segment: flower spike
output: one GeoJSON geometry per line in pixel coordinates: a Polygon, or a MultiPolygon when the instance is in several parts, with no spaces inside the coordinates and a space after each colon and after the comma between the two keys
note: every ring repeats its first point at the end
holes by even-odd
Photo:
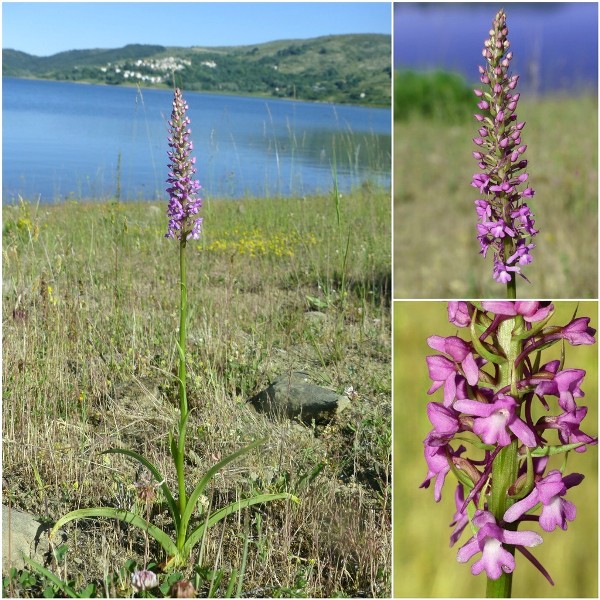
{"type": "Polygon", "coordinates": [[[189,239],[199,239],[202,219],[196,216],[202,204],[201,200],[197,195],[200,185],[194,177],[196,172],[195,159],[190,156],[194,143],[189,139],[191,134],[190,119],[186,116],[186,112],[189,108],[182,95],[181,90],[177,88],[174,93],[173,107],[171,116],[169,134],[169,171],[167,182],[169,186],[166,190],[170,197],[167,213],[169,218],[168,231],[165,237],[178,239],[184,243],[189,239]]]}
{"type": "Polygon", "coordinates": [[[531,252],[536,245],[531,242],[538,232],[535,228],[533,216],[526,201],[534,195],[534,190],[528,185],[527,162],[523,157],[527,146],[522,144],[521,133],[526,123],[518,121],[516,111],[520,94],[514,92],[519,76],[509,74],[509,66],[513,56],[509,48],[508,31],[505,12],[501,9],[495,17],[489,38],[485,41],[483,53],[486,65],[479,67],[480,80],[484,87],[474,91],[479,100],[477,106],[482,112],[474,115],[479,124],[478,135],[473,140],[478,150],[472,154],[478,162],[479,171],[473,175],[471,184],[483,196],[475,201],[478,219],[477,228],[481,254],[485,257],[491,248],[493,255],[493,278],[499,283],[510,284],[516,274],[526,279],[521,269],[532,262],[531,252]]]}
{"type": "Polygon", "coordinates": [[[441,353],[425,357],[433,383],[427,393],[443,395],[443,402],[428,402],[427,413],[433,428],[423,442],[428,475],[420,487],[426,488],[434,481],[434,500],[439,503],[445,482],[453,476],[458,484],[455,494],[456,511],[452,517],[450,545],[454,545],[469,523],[475,534],[458,552],[458,562],[465,562],[480,552],[482,556],[472,564],[472,574],[485,572],[488,578],[488,598],[510,594],[510,582],[515,565],[514,554],[517,549],[552,583],[552,579],[528,548],[537,546],[543,539],[537,532],[520,530],[518,525],[528,522],[538,523],[544,534],[559,528],[565,530],[578,514],[568,490],[584,481],[584,475],[577,473],[565,475],[557,469],[548,470],[548,458],[556,454],[581,453],[598,441],[580,430],[588,408],[577,404],[584,395],[585,370],[565,367],[564,350],[560,359],[540,360],[546,348],[563,339],[576,344],[595,344],[595,330],[591,328],[587,317],[573,319],[566,327],[547,325],[554,314],[554,305],[548,302],[493,301],[480,303],[453,302],[448,305],[448,320],[469,337],[431,335],[427,340],[429,347],[441,353]],[[559,444],[546,441],[547,430],[557,429],[559,444]],[[479,454],[470,457],[468,448],[475,449],[479,454]],[[538,353],[533,361],[527,357],[534,350],[538,353]],[[531,415],[546,412],[534,422],[531,415]]]}

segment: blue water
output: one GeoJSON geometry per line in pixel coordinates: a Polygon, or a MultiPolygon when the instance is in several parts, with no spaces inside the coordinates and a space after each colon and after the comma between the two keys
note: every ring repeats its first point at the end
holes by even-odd
{"type": "Polygon", "coordinates": [[[482,62],[481,51],[494,17],[500,7],[505,9],[513,57],[510,70],[521,75],[518,88],[542,93],[559,92],[577,92],[581,90],[597,90],[598,78],[598,6],[596,2],[580,3],[487,2],[463,3],[394,3],[394,64],[396,68],[432,69],[437,68],[451,69],[460,73],[469,81],[478,82],[477,66],[482,62]]]}
{"type": "MultiPolygon", "coordinates": [[[[120,184],[120,200],[165,198],[165,180],[167,172],[167,132],[173,94],[167,90],[142,90],[131,88],[3,78],[3,203],[13,202],[18,197],[46,202],[74,199],[114,197],[120,184]]],[[[306,195],[331,191],[335,172],[341,191],[349,190],[367,180],[386,185],[390,183],[391,119],[390,110],[350,106],[186,92],[198,173],[204,197],[232,198],[306,195]]]]}

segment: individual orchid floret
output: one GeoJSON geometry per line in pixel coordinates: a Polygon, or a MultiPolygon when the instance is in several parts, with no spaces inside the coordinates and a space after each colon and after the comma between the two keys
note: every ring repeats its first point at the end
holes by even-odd
{"type": "Polygon", "coordinates": [[[438,446],[445,445],[457,433],[461,430],[461,425],[458,412],[439,403],[433,402],[429,402],[427,408],[428,417],[434,428],[428,435],[425,443],[430,446],[438,446]]]}
{"type": "Polygon", "coordinates": [[[569,324],[562,328],[561,337],[566,340],[570,344],[574,346],[579,345],[587,345],[596,343],[594,336],[597,331],[589,326],[590,319],[587,317],[581,317],[573,320],[569,324]]]}
{"type": "Polygon", "coordinates": [[[165,237],[178,239],[184,243],[189,239],[199,239],[202,219],[196,216],[202,204],[197,194],[201,184],[194,178],[196,172],[195,159],[190,156],[194,146],[190,138],[191,133],[190,120],[185,114],[189,107],[183,98],[181,90],[177,88],[174,94],[173,107],[169,124],[169,146],[171,150],[167,153],[169,157],[169,172],[167,181],[169,185],[166,191],[169,195],[169,201],[167,213],[169,220],[168,231],[165,237]]]}
{"type": "Polygon", "coordinates": [[[559,470],[551,470],[546,477],[536,481],[534,490],[527,496],[510,507],[504,515],[503,520],[508,523],[514,522],[535,507],[538,503],[542,503],[542,511],[539,517],[540,526],[546,531],[551,532],[557,527],[567,530],[567,521],[574,521],[576,514],[576,506],[563,498],[569,488],[580,484],[585,479],[583,475],[576,473],[563,477],[559,470]]]}
{"type": "Polygon", "coordinates": [[[559,397],[558,404],[566,411],[573,412],[577,407],[574,399],[583,397],[585,395],[580,386],[587,372],[581,369],[566,369],[557,373],[552,380],[542,381],[536,388],[535,393],[539,396],[551,395],[559,397]]]}
{"type": "Polygon", "coordinates": [[[535,434],[532,430],[517,414],[518,403],[510,395],[498,394],[494,402],[489,404],[467,399],[456,401],[453,406],[455,410],[476,417],[473,424],[473,432],[480,436],[486,444],[497,444],[502,447],[510,444],[512,440],[509,431],[513,433],[519,440],[527,446],[533,448],[537,445],[535,434]]]}
{"type": "Polygon", "coordinates": [[[516,274],[523,276],[520,268],[532,262],[531,250],[536,246],[531,241],[537,233],[532,214],[525,200],[534,196],[534,190],[529,186],[519,189],[528,182],[527,161],[523,158],[526,148],[521,139],[521,133],[526,123],[518,121],[516,111],[520,94],[514,92],[519,77],[509,74],[509,66],[513,56],[508,38],[505,12],[501,9],[495,17],[489,38],[485,41],[483,55],[486,64],[479,67],[480,80],[483,85],[481,89],[474,90],[479,100],[477,107],[482,111],[474,116],[479,123],[478,135],[473,140],[478,149],[472,154],[477,161],[480,171],[474,174],[471,183],[485,197],[475,200],[478,221],[477,228],[481,254],[485,257],[489,250],[493,250],[494,259],[493,278],[499,283],[510,284],[516,274]]]}
{"type": "Polygon", "coordinates": [[[580,453],[586,452],[586,445],[597,444],[597,440],[585,433],[580,429],[580,425],[587,413],[587,407],[584,406],[570,412],[565,412],[556,416],[549,416],[541,418],[539,423],[543,428],[556,429],[563,444],[575,444],[580,443],[583,444],[574,450],[580,453]]]}
{"type": "Polygon", "coordinates": [[[458,562],[466,562],[481,551],[482,557],[471,566],[471,572],[475,575],[485,571],[489,579],[497,580],[503,573],[511,573],[515,567],[514,555],[504,548],[503,544],[518,546],[534,547],[542,543],[542,537],[533,531],[509,531],[498,526],[494,517],[490,512],[483,510],[478,510],[472,519],[473,525],[479,528],[476,534],[464,545],[459,550],[457,556],[458,562]]]}
{"type": "Polygon", "coordinates": [[[428,488],[432,479],[435,479],[434,494],[434,498],[437,503],[441,500],[441,494],[445,479],[451,468],[453,457],[457,457],[466,449],[461,445],[455,453],[449,445],[439,446],[431,446],[425,445],[425,457],[428,467],[428,472],[426,478],[420,486],[422,488],[428,488]]]}
{"type": "Polygon", "coordinates": [[[471,316],[469,312],[469,303],[462,301],[450,301],[448,304],[448,320],[455,325],[459,327],[469,327],[471,320],[471,316]]]}
{"type": "Polygon", "coordinates": [[[426,358],[429,371],[429,376],[433,382],[427,393],[432,394],[443,386],[444,390],[444,405],[449,407],[457,396],[457,391],[462,381],[464,381],[464,377],[459,374],[457,366],[453,361],[443,356],[435,355],[426,358]]]}
{"type": "Polygon", "coordinates": [[[429,346],[434,349],[449,355],[455,363],[460,364],[468,383],[473,386],[477,383],[479,376],[479,368],[473,356],[471,346],[457,336],[451,336],[446,338],[439,336],[431,336],[427,341],[429,346]]]}
{"type": "Polygon", "coordinates": [[[463,485],[459,483],[455,491],[455,499],[456,511],[454,515],[453,520],[450,524],[450,526],[455,528],[450,537],[450,547],[455,545],[464,530],[469,523],[469,519],[464,506],[464,489],[463,485]]]}

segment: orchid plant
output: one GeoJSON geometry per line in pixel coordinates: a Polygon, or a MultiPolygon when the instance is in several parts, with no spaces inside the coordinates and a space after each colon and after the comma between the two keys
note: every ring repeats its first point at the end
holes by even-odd
{"type": "Polygon", "coordinates": [[[519,76],[509,74],[508,69],[513,56],[510,46],[505,12],[500,9],[494,20],[483,50],[486,65],[478,67],[482,89],[473,90],[480,100],[477,105],[481,112],[474,115],[479,124],[478,135],[472,140],[479,148],[472,154],[478,162],[479,171],[473,175],[471,185],[479,190],[481,197],[475,201],[478,220],[477,227],[480,252],[485,258],[490,248],[493,253],[493,279],[499,283],[506,284],[507,298],[516,299],[516,274],[528,281],[520,268],[532,262],[531,251],[535,246],[532,241],[537,232],[533,217],[526,200],[533,197],[535,191],[527,184],[529,175],[525,172],[528,162],[523,156],[527,146],[522,143],[521,136],[525,123],[518,120],[516,112],[520,94],[515,92],[519,76]]]}
{"type": "Polygon", "coordinates": [[[427,394],[443,390],[443,401],[428,403],[427,413],[433,427],[424,441],[424,452],[429,472],[420,487],[427,488],[434,482],[434,499],[439,503],[447,474],[452,473],[456,479],[455,497],[456,511],[452,517],[450,545],[454,545],[466,529],[470,529],[472,537],[458,549],[457,560],[462,563],[478,556],[470,570],[475,575],[485,572],[487,579],[487,597],[510,597],[516,549],[523,555],[553,584],[551,577],[529,549],[542,543],[542,536],[535,531],[518,529],[520,524],[538,523],[543,532],[551,532],[558,528],[565,530],[576,515],[576,507],[567,497],[569,489],[580,484],[585,476],[566,470],[568,454],[584,452],[598,441],[580,428],[588,408],[577,403],[584,395],[582,387],[586,372],[581,369],[565,367],[565,342],[573,346],[594,344],[596,331],[589,326],[590,318],[574,316],[566,326],[550,325],[555,308],[551,302],[523,301],[464,302],[449,302],[448,317],[450,322],[465,331],[469,338],[430,336],[427,345],[440,353],[426,357],[429,375],[433,382],[427,394]],[[541,354],[560,341],[563,345],[560,359],[544,361],[541,354]],[[554,456],[564,457],[561,468],[550,468],[549,461],[554,456]],[[557,442],[551,442],[550,430],[557,431],[557,442]]]}
{"type": "MultiPolygon", "coordinates": [[[[262,494],[239,500],[213,512],[206,511],[202,504],[203,492],[215,474],[231,462],[261,445],[265,440],[258,440],[227,456],[211,467],[188,495],[184,468],[186,455],[185,447],[188,418],[190,413],[187,400],[186,369],[187,280],[186,261],[186,248],[188,240],[200,237],[202,219],[197,216],[202,203],[197,194],[200,186],[195,177],[195,158],[191,157],[193,146],[191,139],[190,119],[186,114],[188,107],[179,89],[175,89],[168,140],[169,173],[167,178],[169,199],[167,214],[169,218],[167,238],[177,239],[179,248],[180,302],[179,339],[177,343],[179,362],[178,374],[179,392],[179,421],[175,435],[169,434],[169,446],[177,481],[177,493],[171,490],[164,475],[157,466],[135,451],[121,448],[111,449],[107,453],[121,454],[134,459],[149,471],[156,482],[155,487],[161,490],[172,518],[175,532],[174,539],[165,531],[150,522],[148,516],[120,508],[106,507],[81,509],[70,512],[58,520],[50,533],[51,539],[65,523],[78,519],[103,517],[117,519],[139,528],[147,535],[156,540],[167,554],[165,569],[184,566],[195,546],[202,540],[206,530],[229,515],[252,505],[285,499],[297,501],[290,493],[262,494]]],[[[133,575],[132,584],[135,590],[149,589],[157,584],[155,574],[145,569],[133,575]]]]}

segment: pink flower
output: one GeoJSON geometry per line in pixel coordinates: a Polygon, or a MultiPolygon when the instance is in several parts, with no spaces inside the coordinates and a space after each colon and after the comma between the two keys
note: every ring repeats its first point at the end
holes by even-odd
{"type": "Polygon", "coordinates": [[[584,479],[583,475],[575,473],[563,478],[561,472],[557,470],[551,470],[546,477],[536,481],[534,490],[526,497],[512,505],[505,513],[503,517],[504,521],[510,523],[514,522],[527,512],[535,507],[538,503],[542,503],[542,511],[539,518],[540,525],[545,531],[552,532],[557,526],[566,531],[568,521],[574,521],[576,514],[576,507],[570,502],[563,498],[568,488],[578,485],[584,479]]]}
{"type": "Polygon", "coordinates": [[[565,339],[572,345],[581,345],[594,344],[595,342],[594,336],[597,331],[589,326],[590,317],[581,317],[575,319],[572,321],[562,329],[561,336],[565,339]]]}
{"type": "Polygon", "coordinates": [[[485,570],[488,578],[496,580],[504,573],[511,573],[515,567],[515,560],[513,555],[504,548],[503,544],[533,547],[541,544],[543,540],[537,533],[530,531],[508,531],[498,526],[494,517],[489,511],[479,510],[475,513],[472,522],[480,530],[464,545],[458,551],[457,560],[462,563],[467,561],[476,554],[481,552],[483,556],[471,566],[471,571],[475,576],[485,570]]]}
{"type": "Polygon", "coordinates": [[[467,380],[470,385],[475,385],[479,377],[479,369],[472,354],[471,346],[467,342],[456,336],[445,337],[437,336],[430,336],[427,341],[429,346],[434,349],[449,355],[456,363],[461,365],[467,380]]]}
{"type": "Polygon", "coordinates": [[[433,446],[425,445],[425,457],[428,468],[428,472],[426,478],[420,486],[422,488],[428,488],[431,480],[435,478],[434,498],[437,503],[441,500],[441,492],[447,474],[450,470],[450,462],[447,453],[452,451],[449,445],[441,446],[433,446]]]}
{"type": "Polygon", "coordinates": [[[484,310],[492,312],[499,315],[510,317],[518,315],[523,316],[524,320],[528,322],[535,322],[543,320],[554,310],[553,304],[547,302],[529,301],[483,301],[482,304],[484,310]]]}
{"type": "MultiPolygon", "coordinates": [[[[558,430],[560,440],[564,444],[572,444],[582,442],[586,444],[596,444],[597,440],[586,434],[580,429],[580,425],[587,413],[587,407],[577,407],[575,411],[565,412],[557,416],[545,417],[539,421],[547,428],[558,430]]],[[[586,451],[586,446],[582,445],[574,450],[581,453],[586,451]]]]}
{"type": "Polygon", "coordinates": [[[450,301],[448,304],[448,320],[455,325],[459,327],[468,327],[471,321],[471,317],[469,313],[469,307],[466,301],[450,301]]]}
{"type": "Polygon", "coordinates": [[[586,371],[581,369],[566,369],[559,372],[555,375],[553,380],[545,381],[541,381],[536,388],[535,392],[538,396],[553,395],[559,397],[559,405],[566,411],[574,411],[577,407],[574,398],[582,397],[585,395],[580,386],[585,376],[586,371]]]}
{"type": "Polygon", "coordinates": [[[434,428],[427,436],[425,443],[432,446],[438,446],[447,444],[450,440],[461,428],[458,412],[439,403],[435,402],[430,402],[427,406],[427,413],[430,421],[434,428]]]}
{"type": "Polygon", "coordinates": [[[511,444],[510,431],[522,442],[527,446],[532,448],[537,445],[535,434],[528,425],[517,416],[516,409],[518,405],[514,398],[502,394],[498,394],[495,401],[489,404],[472,400],[457,400],[452,407],[456,410],[476,417],[473,424],[473,432],[479,435],[485,444],[497,444],[502,447],[511,444]]]}

